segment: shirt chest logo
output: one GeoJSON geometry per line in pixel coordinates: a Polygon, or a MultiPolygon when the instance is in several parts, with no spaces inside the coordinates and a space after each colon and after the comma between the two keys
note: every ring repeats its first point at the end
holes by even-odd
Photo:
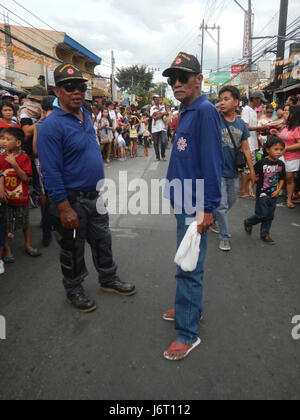
{"type": "Polygon", "coordinates": [[[186,149],[188,145],[187,142],[187,140],[182,137],[178,140],[177,145],[177,150],[180,152],[184,152],[186,149]]]}

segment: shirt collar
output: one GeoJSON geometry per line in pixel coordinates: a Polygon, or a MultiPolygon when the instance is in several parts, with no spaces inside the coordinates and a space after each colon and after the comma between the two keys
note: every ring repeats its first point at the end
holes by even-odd
{"type": "Polygon", "coordinates": [[[183,114],[189,111],[193,111],[197,109],[200,104],[204,102],[207,98],[206,95],[202,95],[198,97],[189,107],[185,109],[183,107],[180,111],[180,114],[183,114]]]}
{"type": "MultiPolygon", "coordinates": [[[[53,107],[55,107],[59,109],[61,109],[58,98],[56,98],[53,103],[53,107]]],[[[85,108],[81,107],[81,111],[84,112],[84,109],[85,108]]]]}

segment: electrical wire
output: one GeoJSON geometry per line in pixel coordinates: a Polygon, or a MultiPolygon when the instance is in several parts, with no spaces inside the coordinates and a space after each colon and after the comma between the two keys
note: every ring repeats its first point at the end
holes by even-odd
{"type": "MultiPolygon", "coordinates": [[[[239,59],[239,60],[235,62],[231,62],[231,63],[221,68],[222,70],[229,69],[232,65],[237,64],[247,64],[247,59],[239,59]]],[[[279,14],[279,12],[278,11],[266,26],[264,26],[263,32],[270,26],[273,21],[279,14]]],[[[263,38],[262,40],[258,42],[255,46],[253,50],[254,53],[257,52],[257,48],[263,43],[266,41],[263,38]]],[[[296,20],[289,24],[288,29],[290,29],[294,26],[299,22],[299,18],[296,19],[296,20]]],[[[267,49],[268,43],[265,43],[261,49],[258,51],[264,51],[267,49]]],[[[217,70],[216,68],[215,72],[217,70]]]]}
{"type": "MultiPolygon", "coordinates": [[[[58,40],[54,40],[54,39],[35,27],[27,21],[19,16],[15,13],[0,3],[0,6],[7,10],[9,12],[23,21],[39,32],[46,41],[53,43],[53,41],[56,45],[57,41],[58,40]]],[[[37,18],[44,23],[46,22],[44,22],[31,12],[30,12],[25,8],[23,6],[19,5],[21,7],[37,18]]],[[[15,1],[16,5],[17,4],[19,3],[15,1]]],[[[109,67],[111,66],[103,66],[111,68],[109,67]]],[[[34,39],[30,37],[30,36],[28,37],[32,39],[34,39]]],[[[44,44],[41,44],[39,41],[40,45],[42,45],[44,44]]],[[[11,16],[10,19],[12,20],[11,16]]],[[[28,36],[27,34],[24,35],[28,36]]],[[[35,40],[34,40],[35,42],[37,41],[35,40]]],[[[48,24],[47,26],[49,26],[48,24]]],[[[51,29],[53,29],[52,27],[51,29]]],[[[19,25],[19,22],[18,23],[19,25]]]]}
{"type": "MultiPolygon", "coordinates": [[[[257,46],[253,49],[253,58],[256,62],[265,55],[267,50],[270,48],[275,48],[277,45],[277,39],[269,41],[264,44],[261,48],[257,49],[258,45],[265,41],[265,40],[260,41],[257,46]]],[[[287,30],[292,31],[287,34],[287,38],[291,38],[290,37],[295,35],[295,30],[296,32],[300,29],[298,28],[294,28],[300,21],[300,17],[296,19],[289,25],[288,24],[287,30]]],[[[246,59],[241,59],[235,62],[233,62],[227,65],[223,66],[220,70],[223,70],[230,69],[232,65],[243,65],[248,64],[248,58],[244,58],[246,59]]],[[[215,71],[218,69],[214,70],[215,71]]]]}
{"type": "Polygon", "coordinates": [[[54,31],[57,32],[57,30],[55,29],[47,23],[42,20],[42,19],[37,16],[32,12],[27,9],[22,5],[15,0],[11,0],[15,3],[20,7],[33,16],[41,22],[47,26],[54,31]]]}
{"type": "Polygon", "coordinates": [[[212,19],[212,18],[214,14],[215,13],[217,0],[211,0],[211,4],[209,10],[207,20],[208,25],[212,19]]]}
{"type": "Polygon", "coordinates": [[[18,42],[24,45],[31,50],[40,55],[42,55],[51,59],[57,61],[61,63],[62,61],[40,50],[39,49],[28,44],[24,41],[20,40],[19,38],[12,34],[7,32],[3,29],[0,28],[0,32],[1,32],[17,41],[18,42]]]}
{"type": "MultiPolygon", "coordinates": [[[[53,42],[57,43],[57,41],[40,30],[36,28],[24,19],[18,16],[18,15],[1,4],[0,5],[0,6],[7,10],[12,14],[31,26],[33,28],[43,35],[43,39],[44,39],[48,42],[53,42]]],[[[15,32],[16,31],[24,37],[24,36],[28,38],[42,46],[47,48],[50,46],[44,44],[40,41],[36,39],[35,39],[26,32],[23,31],[19,28],[14,27],[15,32]]],[[[29,13],[53,30],[56,31],[56,30],[41,19],[33,13],[18,3],[17,1],[13,0],[13,1],[29,13]]],[[[10,16],[9,15],[9,19],[13,22],[22,27],[21,23],[15,20],[10,16]]],[[[110,65],[106,65],[101,63],[104,67],[111,68],[111,66],[110,65]]],[[[61,61],[53,57],[56,61],[61,62],[61,61]]],[[[43,54],[47,54],[45,53],[42,51],[43,54]]]]}
{"type": "MultiPolygon", "coordinates": [[[[44,44],[43,44],[35,38],[31,37],[28,33],[21,30],[22,29],[16,28],[14,25],[14,31],[16,31],[23,36],[24,36],[30,39],[36,43],[37,43],[43,47],[49,48],[44,44]]],[[[17,24],[17,25],[22,27],[22,25],[21,23],[16,21],[10,17],[9,16],[10,21],[11,21],[17,24]]]]}
{"type": "Polygon", "coordinates": [[[195,30],[199,31],[198,30],[198,25],[197,23],[197,28],[193,27],[187,34],[179,43],[176,47],[172,49],[170,53],[168,53],[167,57],[171,59],[169,60],[173,59],[175,54],[177,54],[180,49],[184,49],[180,47],[185,46],[188,39],[189,39],[195,35],[195,30]]]}
{"type": "Polygon", "coordinates": [[[231,0],[224,0],[223,4],[220,4],[220,11],[216,18],[215,17],[216,24],[218,23],[220,18],[227,8],[229,4],[230,1],[231,3],[231,0]],[[227,6],[226,4],[227,2],[227,6]]]}
{"type": "Polygon", "coordinates": [[[0,3],[0,6],[15,16],[19,19],[20,19],[28,25],[32,27],[34,29],[38,31],[47,42],[49,42],[49,39],[53,44],[53,41],[56,45],[57,41],[58,40],[55,40],[51,37],[50,36],[43,33],[42,31],[35,27],[23,18],[18,15],[14,12],[7,8],[7,7],[0,3]]]}

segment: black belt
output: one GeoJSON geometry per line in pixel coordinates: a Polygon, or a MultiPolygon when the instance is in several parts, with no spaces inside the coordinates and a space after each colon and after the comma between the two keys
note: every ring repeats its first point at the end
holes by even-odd
{"type": "Polygon", "coordinates": [[[84,192],[72,190],[67,190],[68,198],[72,200],[76,199],[77,198],[89,200],[94,200],[99,197],[99,192],[95,191],[89,192],[84,192]]]}

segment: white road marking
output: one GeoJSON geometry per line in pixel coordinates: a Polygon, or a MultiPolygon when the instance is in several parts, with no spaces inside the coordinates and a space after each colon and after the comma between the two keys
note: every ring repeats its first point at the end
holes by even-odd
{"type": "Polygon", "coordinates": [[[157,171],[159,163],[160,162],[155,162],[150,166],[149,170],[152,171],[157,171]]]}
{"type": "Polygon", "coordinates": [[[295,227],[300,228],[300,225],[295,223],[292,223],[291,226],[295,227]]]}

